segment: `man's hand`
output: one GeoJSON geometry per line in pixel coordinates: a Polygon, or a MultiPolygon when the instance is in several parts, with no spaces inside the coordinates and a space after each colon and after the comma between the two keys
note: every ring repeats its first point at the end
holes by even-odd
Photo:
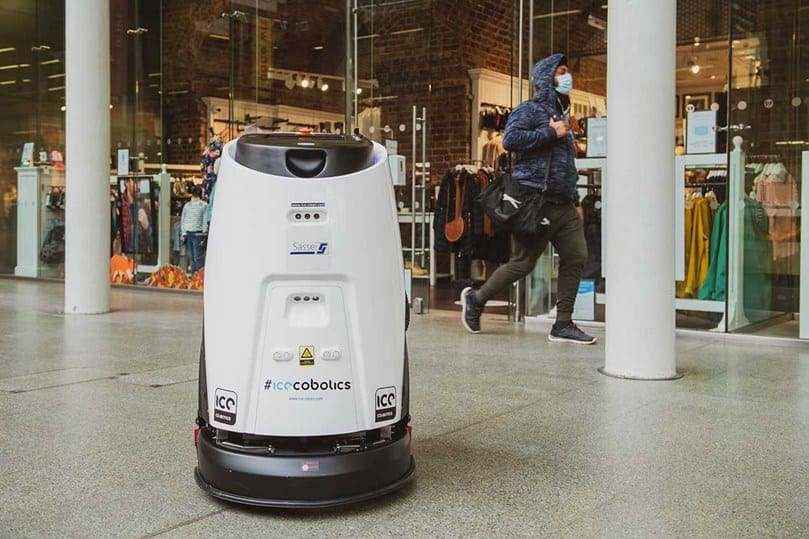
{"type": "Polygon", "coordinates": [[[584,214],[583,207],[579,206],[576,206],[576,209],[580,219],[583,221],[584,219],[584,214]]]}
{"type": "Polygon", "coordinates": [[[570,130],[569,126],[567,122],[563,120],[556,121],[551,117],[549,120],[549,126],[554,129],[558,138],[562,138],[568,135],[570,130]]]}

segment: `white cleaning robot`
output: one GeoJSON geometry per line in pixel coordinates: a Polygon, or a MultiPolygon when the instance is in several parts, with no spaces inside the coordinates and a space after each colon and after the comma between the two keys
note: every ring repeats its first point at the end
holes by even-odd
{"type": "Polygon", "coordinates": [[[411,454],[408,363],[405,333],[408,319],[401,246],[393,189],[385,148],[358,135],[318,135],[287,133],[244,135],[224,146],[205,266],[204,323],[200,368],[196,482],[210,495],[233,502],[272,507],[323,507],[364,500],[394,491],[410,481],[416,468],[411,454]]]}

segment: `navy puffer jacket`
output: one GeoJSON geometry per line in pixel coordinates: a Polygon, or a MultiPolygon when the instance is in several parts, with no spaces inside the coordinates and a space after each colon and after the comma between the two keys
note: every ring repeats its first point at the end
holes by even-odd
{"type": "Polygon", "coordinates": [[[573,134],[562,138],[557,138],[555,130],[548,124],[552,116],[558,120],[563,118],[564,112],[561,99],[554,89],[553,81],[557,67],[566,61],[563,54],[554,54],[538,62],[534,67],[533,74],[537,93],[533,98],[518,105],[509,115],[503,139],[503,148],[514,153],[512,164],[512,175],[520,184],[536,189],[543,189],[549,198],[561,201],[578,202],[578,195],[576,189],[578,175],[575,163],[575,148],[573,134]],[[550,169],[546,186],[545,179],[549,165],[550,169]]]}

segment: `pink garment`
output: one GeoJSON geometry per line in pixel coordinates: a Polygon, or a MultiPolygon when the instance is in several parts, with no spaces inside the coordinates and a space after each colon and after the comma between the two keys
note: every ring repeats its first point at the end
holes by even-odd
{"type": "Polygon", "coordinates": [[[799,201],[797,185],[793,177],[787,173],[783,180],[776,173],[762,178],[757,187],[756,196],[769,216],[769,234],[773,244],[773,259],[791,257],[799,252],[799,225],[795,207],[799,201]]]}

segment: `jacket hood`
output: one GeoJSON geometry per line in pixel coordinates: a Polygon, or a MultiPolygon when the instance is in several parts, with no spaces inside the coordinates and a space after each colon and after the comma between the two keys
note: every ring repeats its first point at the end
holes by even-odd
{"type": "Polygon", "coordinates": [[[561,64],[566,62],[565,54],[557,53],[549,56],[537,62],[533,69],[533,76],[536,92],[535,99],[541,102],[550,103],[555,103],[556,99],[553,81],[557,67],[561,64]]]}

